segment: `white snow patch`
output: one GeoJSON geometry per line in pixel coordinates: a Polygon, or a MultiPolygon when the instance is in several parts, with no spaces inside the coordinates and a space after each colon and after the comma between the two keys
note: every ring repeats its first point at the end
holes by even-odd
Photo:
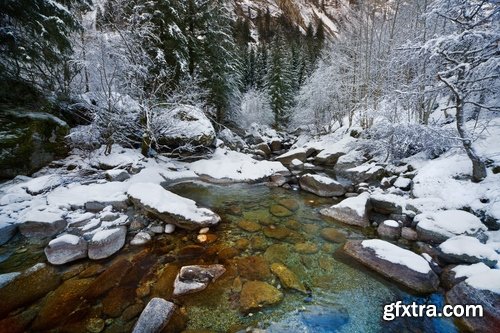
{"type": "Polygon", "coordinates": [[[69,234],[65,234],[54,239],[49,242],[49,246],[53,246],[57,244],[64,243],[73,245],[77,245],[78,244],[80,239],[78,236],[69,234]]]}
{"type": "Polygon", "coordinates": [[[455,272],[455,276],[456,278],[467,277],[467,278],[477,274],[481,274],[487,272],[488,272],[492,269],[483,263],[482,262],[478,263],[469,265],[459,265],[453,268],[452,271],[455,272]]]}
{"type": "Polygon", "coordinates": [[[467,212],[459,210],[448,210],[444,211],[440,211],[432,213],[425,213],[417,215],[414,219],[419,228],[435,232],[446,237],[451,237],[464,234],[471,235],[481,231],[486,231],[487,229],[476,216],[467,212]]]}
{"type": "Polygon", "coordinates": [[[499,255],[492,249],[488,246],[482,243],[476,238],[468,236],[457,236],[448,239],[439,246],[440,250],[445,254],[466,255],[483,259],[493,260],[494,261],[499,259],[499,255]]]}
{"type": "Polygon", "coordinates": [[[500,269],[492,269],[487,272],[484,272],[480,274],[475,274],[464,281],[469,285],[477,289],[484,290],[488,290],[496,294],[500,294],[500,269]]]}

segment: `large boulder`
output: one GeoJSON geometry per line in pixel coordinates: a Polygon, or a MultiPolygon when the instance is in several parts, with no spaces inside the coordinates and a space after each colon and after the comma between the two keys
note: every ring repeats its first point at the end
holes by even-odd
{"type": "Polygon", "coordinates": [[[120,250],[124,246],[126,237],[127,231],[126,227],[120,227],[106,230],[102,230],[95,233],[89,243],[88,248],[88,257],[95,260],[100,259],[106,258],[112,255],[120,250]]]}
{"type": "Polygon", "coordinates": [[[155,216],[168,224],[172,224],[185,229],[192,230],[198,229],[215,225],[221,221],[219,216],[207,208],[200,208],[194,201],[177,195],[171,192],[166,190],[158,184],[150,183],[136,183],[129,188],[127,193],[131,201],[139,208],[155,216]]]}
{"type": "Polygon", "coordinates": [[[4,221],[6,222],[0,222],[0,246],[6,243],[16,234],[17,230],[17,225],[8,221],[4,221]]]}
{"type": "Polygon", "coordinates": [[[154,333],[161,332],[168,323],[170,319],[174,313],[176,309],[176,305],[173,303],[165,300],[161,298],[152,298],[146,306],[142,312],[133,329],[133,333],[154,333]]]}
{"type": "Polygon", "coordinates": [[[323,209],[319,212],[323,215],[334,219],[346,224],[358,226],[363,227],[368,227],[370,224],[368,217],[368,213],[370,208],[369,194],[363,193],[356,197],[347,198],[339,203],[328,208],[323,209]]]}
{"type": "Polygon", "coordinates": [[[203,290],[212,282],[218,279],[226,270],[223,265],[217,264],[207,266],[199,265],[185,266],[181,268],[174,282],[174,288],[173,295],[178,296],[197,292],[203,290]]]}
{"type": "Polygon", "coordinates": [[[242,287],[240,295],[240,311],[244,313],[254,310],[260,310],[262,307],[272,305],[280,302],[283,298],[283,294],[277,289],[271,285],[265,282],[259,281],[247,281],[242,287]]]}
{"type": "Polygon", "coordinates": [[[326,197],[341,196],[345,194],[346,190],[342,184],[328,177],[319,175],[307,174],[301,177],[299,181],[300,187],[304,190],[312,193],[322,197],[326,197]]]}
{"type": "Polygon", "coordinates": [[[414,221],[417,225],[416,227],[419,239],[420,240],[435,243],[440,243],[449,238],[460,235],[468,235],[473,236],[487,230],[487,227],[481,223],[480,219],[470,213],[459,210],[448,210],[444,211],[439,211],[431,213],[425,213],[415,216],[414,221]]]}
{"type": "Polygon", "coordinates": [[[346,253],[363,264],[389,279],[397,282],[419,293],[431,293],[437,290],[439,283],[439,278],[433,271],[426,260],[415,253],[382,240],[373,239],[361,241],[357,240],[348,241],[343,248],[346,253]]]}
{"type": "Polygon", "coordinates": [[[371,204],[373,211],[378,213],[387,215],[392,214],[402,214],[403,208],[405,205],[405,201],[403,197],[397,195],[391,194],[372,194],[370,198],[371,204]]]}
{"type": "Polygon", "coordinates": [[[59,237],[50,241],[46,248],[44,250],[47,259],[51,264],[58,265],[64,264],[78,259],[85,258],[87,255],[87,243],[84,239],[74,235],[66,234],[59,237]]]}
{"type": "Polygon", "coordinates": [[[439,248],[440,252],[440,257],[445,261],[449,263],[461,264],[462,263],[473,264],[482,262],[488,266],[493,267],[495,266],[500,258],[500,255],[490,247],[482,243],[476,238],[468,236],[456,236],[451,238],[450,238],[440,244],[439,248]]]}
{"type": "Polygon", "coordinates": [[[28,237],[42,238],[51,237],[62,231],[66,227],[67,223],[63,217],[61,211],[50,211],[45,205],[42,210],[35,208],[28,210],[21,218],[21,224],[19,224],[19,230],[23,236],[28,237]]]}
{"type": "Polygon", "coordinates": [[[306,160],[307,156],[307,150],[303,148],[297,148],[289,151],[277,157],[276,158],[277,161],[281,162],[284,166],[289,166],[294,159],[295,159],[299,160],[303,162],[306,160]]]}
{"type": "Polygon", "coordinates": [[[363,164],[359,166],[345,170],[346,171],[342,174],[346,177],[356,182],[368,182],[372,181],[381,180],[385,173],[385,169],[381,166],[374,163],[370,163],[368,164],[363,164]]]}

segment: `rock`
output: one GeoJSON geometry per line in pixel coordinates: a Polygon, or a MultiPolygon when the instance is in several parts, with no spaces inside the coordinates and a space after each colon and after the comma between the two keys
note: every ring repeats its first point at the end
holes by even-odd
{"type": "Polygon", "coordinates": [[[267,226],[263,228],[263,232],[266,237],[282,240],[286,238],[290,235],[290,230],[285,227],[281,226],[275,226],[271,225],[273,226],[267,226]]]}
{"type": "Polygon", "coordinates": [[[19,226],[19,230],[23,236],[30,238],[44,238],[53,236],[64,230],[67,224],[61,215],[61,212],[52,212],[47,210],[41,211],[37,209],[32,209],[21,218],[21,223],[19,226]]]}
{"type": "Polygon", "coordinates": [[[4,286],[8,284],[21,274],[20,272],[10,272],[12,273],[8,273],[0,274],[0,289],[4,286]]]}
{"type": "Polygon", "coordinates": [[[171,224],[166,224],[164,227],[164,233],[169,234],[173,233],[175,230],[175,225],[171,224]]]}
{"type": "Polygon", "coordinates": [[[454,286],[472,276],[479,274],[481,275],[490,272],[491,269],[483,263],[475,263],[477,264],[465,265],[448,265],[442,270],[441,279],[442,284],[445,288],[447,290],[451,289],[454,286]]]}
{"type": "Polygon", "coordinates": [[[398,177],[394,183],[394,185],[395,187],[405,191],[407,191],[411,190],[412,184],[412,180],[408,178],[402,177],[398,177]]]}
{"type": "Polygon", "coordinates": [[[306,155],[306,150],[302,148],[299,148],[291,150],[290,151],[277,157],[276,156],[276,160],[282,163],[283,165],[287,166],[291,164],[292,160],[296,159],[302,162],[306,161],[307,153],[306,155]]]}
{"type": "Polygon", "coordinates": [[[395,182],[398,177],[396,176],[392,176],[390,177],[384,177],[380,182],[382,188],[386,189],[392,186],[395,182]]]}
{"type": "Polygon", "coordinates": [[[391,194],[375,194],[370,197],[371,206],[373,210],[378,213],[387,215],[392,214],[402,214],[404,204],[403,202],[403,198],[399,196],[391,194]]]}
{"type": "Polygon", "coordinates": [[[303,243],[298,243],[294,245],[294,248],[297,253],[304,254],[313,254],[318,252],[318,248],[316,244],[309,242],[305,242],[303,243]]]}
{"type": "Polygon", "coordinates": [[[271,277],[271,273],[267,261],[263,257],[259,256],[249,256],[247,257],[239,257],[234,259],[234,263],[236,266],[240,277],[249,280],[265,280],[271,277]]]}
{"type": "Polygon", "coordinates": [[[260,224],[257,223],[252,221],[246,220],[242,220],[237,223],[238,227],[248,232],[255,232],[260,230],[261,228],[260,224]]]}
{"type": "Polygon", "coordinates": [[[58,265],[64,264],[75,260],[87,257],[87,250],[88,246],[86,241],[79,237],[74,235],[66,234],[59,237],[50,241],[46,248],[44,250],[47,259],[51,264],[58,265]]]}
{"type": "Polygon", "coordinates": [[[222,129],[218,134],[218,138],[223,141],[224,144],[229,148],[233,150],[242,150],[247,146],[246,144],[241,137],[236,134],[227,128],[222,129]]]}
{"type": "Polygon", "coordinates": [[[321,165],[330,166],[334,166],[337,162],[340,157],[346,154],[346,150],[345,152],[344,149],[345,147],[332,147],[332,148],[321,151],[314,159],[314,164],[321,165]]]}
{"type": "Polygon", "coordinates": [[[217,236],[214,234],[201,234],[197,235],[197,238],[196,238],[199,243],[205,243],[209,244],[214,242],[217,240],[217,236]]]}
{"type": "Polygon", "coordinates": [[[277,289],[271,285],[265,282],[257,281],[247,281],[243,286],[240,295],[240,311],[244,313],[254,310],[259,310],[263,307],[275,304],[280,302],[283,298],[283,294],[277,289]]]}
{"type": "Polygon", "coordinates": [[[304,169],[304,162],[303,162],[298,159],[295,159],[290,162],[290,168],[294,170],[299,170],[299,171],[304,169]]]}
{"type": "Polygon", "coordinates": [[[427,261],[422,257],[410,251],[401,248],[388,242],[374,239],[375,240],[363,241],[353,240],[346,243],[343,249],[349,255],[363,264],[384,276],[420,293],[430,293],[436,291],[439,285],[439,278],[432,270],[427,261]]]}
{"type": "Polygon", "coordinates": [[[272,152],[276,152],[281,150],[282,148],[282,144],[280,140],[274,139],[276,140],[272,140],[269,145],[272,152]]]}
{"type": "Polygon", "coordinates": [[[279,199],[278,203],[291,211],[296,211],[298,210],[300,206],[298,202],[298,201],[295,200],[290,198],[279,199]]]}
{"type": "Polygon", "coordinates": [[[130,178],[130,177],[129,173],[125,170],[121,169],[111,169],[113,170],[108,170],[105,172],[105,176],[107,180],[111,181],[120,182],[124,181],[130,178]]]}
{"type": "Polygon", "coordinates": [[[269,178],[269,185],[271,186],[280,187],[284,185],[288,182],[287,178],[283,174],[277,173],[278,174],[271,175],[269,178]]]}
{"type": "Polygon", "coordinates": [[[16,234],[17,230],[17,225],[13,223],[5,222],[0,222],[0,246],[6,243],[16,234]]]}
{"type": "Polygon", "coordinates": [[[374,163],[365,164],[352,168],[346,170],[342,175],[358,183],[363,182],[368,182],[381,180],[385,174],[385,169],[381,166],[374,163]]]}
{"type": "Polygon", "coordinates": [[[88,254],[89,258],[94,260],[106,258],[112,255],[120,250],[124,245],[127,231],[126,227],[121,227],[117,228],[99,231],[94,235],[89,243],[88,248],[88,254]]]}
{"type": "Polygon", "coordinates": [[[207,234],[210,230],[210,228],[206,227],[202,228],[197,232],[200,234],[207,234]]]}
{"type": "Polygon", "coordinates": [[[417,225],[416,228],[419,240],[434,243],[440,243],[451,237],[459,235],[466,235],[473,236],[488,229],[481,222],[479,218],[470,213],[459,210],[449,210],[445,211],[439,211],[432,213],[425,213],[415,216],[414,221],[417,225]]]}
{"type": "Polygon", "coordinates": [[[464,263],[469,264],[473,264],[481,262],[490,267],[494,267],[497,263],[500,257],[492,248],[482,243],[476,238],[468,236],[455,236],[444,241],[438,248],[440,251],[439,256],[443,261],[454,264],[460,264],[464,263]]]}
{"type": "Polygon", "coordinates": [[[397,222],[393,220],[386,220],[379,225],[377,229],[377,232],[380,237],[384,239],[390,239],[395,240],[401,237],[401,225],[397,222]]]}
{"type": "Polygon", "coordinates": [[[103,331],[105,327],[105,322],[103,319],[99,318],[90,318],[87,324],[86,328],[89,332],[94,333],[99,333],[103,331]]]}
{"type": "Polygon", "coordinates": [[[346,175],[346,170],[354,168],[366,162],[366,159],[362,151],[355,150],[351,150],[344,155],[340,156],[335,164],[334,169],[336,176],[340,175],[342,176],[346,175]]]}
{"type": "Polygon", "coordinates": [[[280,263],[273,263],[271,266],[272,273],[276,275],[279,279],[281,283],[285,288],[297,290],[303,293],[307,293],[307,292],[302,282],[298,278],[295,273],[294,273],[284,265],[280,263]]]}
{"type": "Polygon", "coordinates": [[[142,312],[133,329],[133,333],[152,333],[161,332],[163,328],[167,325],[176,308],[175,304],[160,298],[152,298],[146,306],[142,312]]]}
{"type": "Polygon", "coordinates": [[[136,295],[136,288],[132,287],[126,287],[120,286],[114,288],[110,290],[106,296],[102,301],[102,311],[106,316],[115,318],[121,316],[124,310],[131,304],[134,299],[136,295]]]}
{"type": "Polygon", "coordinates": [[[255,144],[254,149],[262,151],[264,153],[264,157],[269,157],[271,154],[271,150],[267,143],[260,143],[256,145],[255,144]]]}
{"type": "MultiPolygon", "coordinates": [[[[449,304],[453,306],[458,305],[469,305],[467,304],[479,305],[483,307],[483,317],[475,316],[463,317],[459,319],[466,327],[469,331],[474,332],[494,333],[498,332],[498,327],[500,327],[500,294],[488,290],[476,289],[468,283],[473,277],[458,284],[446,293],[446,299],[449,304]]],[[[500,280],[500,276],[496,278],[498,282],[500,280]]]]}
{"type": "Polygon", "coordinates": [[[301,189],[323,197],[341,196],[345,194],[346,191],[343,185],[336,181],[330,178],[323,176],[318,175],[306,174],[300,178],[299,182],[301,189]]]}
{"type": "Polygon", "coordinates": [[[413,229],[409,227],[403,227],[401,230],[401,237],[404,239],[411,241],[415,241],[418,239],[418,235],[416,231],[413,229]]]}
{"type": "Polygon", "coordinates": [[[293,215],[294,213],[283,206],[281,205],[272,205],[270,208],[270,213],[275,216],[278,217],[287,217],[293,215]]]}
{"type": "Polygon", "coordinates": [[[363,227],[368,227],[370,224],[368,217],[368,212],[370,209],[370,205],[369,194],[363,193],[356,197],[348,198],[342,201],[338,204],[332,206],[328,208],[322,209],[320,212],[322,215],[327,216],[346,224],[358,226],[363,227]]]}
{"type": "Polygon", "coordinates": [[[330,242],[335,243],[343,243],[346,241],[346,237],[344,233],[341,232],[334,228],[326,228],[322,229],[320,234],[322,238],[330,242]]]}
{"type": "Polygon", "coordinates": [[[138,232],[131,241],[130,244],[133,245],[143,245],[151,241],[152,238],[150,234],[146,232],[138,232]]]}
{"type": "Polygon", "coordinates": [[[203,227],[215,225],[221,221],[219,216],[207,208],[201,208],[192,200],[184,198],[166,190],[158,184],[150,183],[138,183],[131,185],[127,192],[130,199],[137,207],[147,212],[152,214],[167,223],[176,225],[176,226],[190,230],[195,230],[203,227]]]}
{"type": "Polygon", "coordinates": [[[93,300],[98,298],[103,295],[111,289],[117,286],[125,275],[130,271],[132,267],[132,263],[130,261],[123,259],[119,259],[110,266],[105,269],[100,275],[95,278],[87,289],[85,293],[84,298],[88,300],[93,300]]]}
{"type": "Polygon", "coordinates": [[[215,264],[216,265],[200,266],[195,265],[182,267],[174,282],[174,287],[173,296],[179,296],[203,290],[208,286],[208,284],[214,281],[222,275],[226,270],[223,265],[215,264]]]}

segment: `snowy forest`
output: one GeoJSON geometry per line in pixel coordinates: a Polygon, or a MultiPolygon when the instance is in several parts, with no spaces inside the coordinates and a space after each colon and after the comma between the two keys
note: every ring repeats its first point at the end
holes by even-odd
{"type": "Polygon", "coordinates": [[[500,1],[493,0],[0,0],[0,332],[371,332],[390,331],[457,332],[497,332],[500,321],[500,1]],[[413,303],[421,312],[402,312],[413,303]]]}

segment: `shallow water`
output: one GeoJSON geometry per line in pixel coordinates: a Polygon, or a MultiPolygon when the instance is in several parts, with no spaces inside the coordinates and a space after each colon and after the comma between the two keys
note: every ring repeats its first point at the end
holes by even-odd
{"type": "MultiPolygon", "coordinates": [[[[22,318],[32,318],[21,325],[25,331],[36,331],[40,328],[56,331],[83,332],[93,328],[92,324],[106,332],[122,332],[130,330],[142,309],[151,297],[160,296],[174,301],[180,309],[165,331],[175,332],[182,329],[207,330],[218,332],[236,331],[251,327],[266,328],[270,332],[421,332],[453,332],[458,331],[450,320],[439,319],[400,319],[389,323],[382,321],[383,305],[399,300],[438,305],[444,303],[441,293],[423,297],[415,296],[362,267],[337,251],[343,244],[327,242],[320,236],[321,228],[335,228],[349,239],[369,237],[358,229],[351,228],[320,218],[319,209],[334,203],[333,199],[326,199],[298,191],[270,188],[263,185],[210,185],[202,183],[181,183],[173,186],[169,189],[217,212],[222,218],[222,223],[209,233],[211,242],[199,244],[193,232],[177,231],[172,235],[157,235],[151,243],[143,247],[126,246],[117,256],[96,263],[84,260],[57,268],[56,275],[64,281],[64,285],[39,300],[25,304],[15,314],[0,322],[0,332],[9,331],[6,320],[21,322],[22,318]],[[179,267],[189,264],[206,264],[221,263],[228,269],[225,274],[203,291],[193,294],[172,298],[172,284],[179,267]],[[243,314],[238,310],[240,284],[247,279],[263,280],[281,289],[285,297],[280,303],[253,313],[243,314]],[[296,274],[311,292],[308,296],[295,290],[284,290],[269,271],[268,264],[281,262],[296,274]],[[112,276],[124,275],[112,288],[96,293],[92,283],[105,276],[106,271],[115,272],[112,276]],[[50,311],[43,311],[51,304],[51,297],[68,297],[67,288],[74,297],[69,297],[61,316],[47,315],[50,311]],[[283,217],[272,216],[270,209],[284,198],[296,211],[286,211],[283,217]],[[305,242],[316,246],[317,253],[298,253],[295,244],[305,242]],[[236,225],[242,220],[251,221],[261,229],[249,233],[236,225]],[[129,264],[121,269],[124,258],[129,264]],[[75,282],[68,288],[68,281],[75,282]]],[[[44,261],[43,246],[18,240],[0,248],[0,273],[21,271],[40,261],[44,261]]]]}

